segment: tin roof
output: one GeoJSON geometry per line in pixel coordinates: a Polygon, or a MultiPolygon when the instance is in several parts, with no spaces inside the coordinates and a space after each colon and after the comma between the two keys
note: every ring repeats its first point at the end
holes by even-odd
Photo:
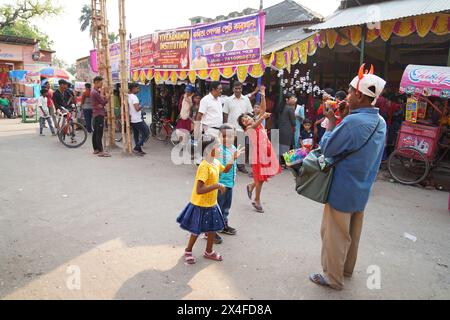
{"type": "Polygon", "coordinates": [[[269,28],[272,26],[284,25],[289,24],[307,22],[312,22],[319,21],[323,20],[323,16],[314,12],[308,8],[301,5],[295,1],[291,0],[286,0],[263,10],[266,12],[266,27],[269,28]]]}
{"type": "Polygon", "coordinates": [[[282,27],[274,29],[269,29],[265,31],[263,53],[263,55],[269,54],[276,51],[283,49],[301,41],[307,38],[316,33],[317,32],[309,32],[305,31],[304,27],[310,27],[310,25],[306,25],[301,27],[295,26],[282,27]]]}
{"type": "Polygon", "coordinates": [[[37,42],[37,40],[29,38],[20,37],[16,36],[4,35],[0,35],[0,42],[13,44],[22,45],[35,45],[37,42]]]}
{"type": "Polygon", "coordinates": [[[331,29],[377,22],[397,19],[433,13],[442,12],[450,10],[450,0],[393,0],[385,2],[369,5],[364,5],[343,10],[338,11],[329,17],[327,17],[325,22],[312,26],[311,29],[318,30],[331,29]]]}

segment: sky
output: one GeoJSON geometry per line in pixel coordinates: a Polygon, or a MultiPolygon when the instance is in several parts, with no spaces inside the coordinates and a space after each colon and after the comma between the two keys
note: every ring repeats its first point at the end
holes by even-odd
{"type": "MultiPolygon", "coordinates": [[[[247,7],[259,8],[260,0],[194,0],[190,1],[182,0],[126,0],[127,34],[131,33],[133,37],[149,34],[156,30],[170,29],[190,25],[189,18],[197,16],[214,17],[221,15],[226,15],[234,11],[241,11],[247,7]]],[[[64,11],[60,16],[35,20],[31,21],[36,25],[54,41],[54,45],[52,49],[56,51],[56,56],[70,64],[74,63],[78,59],[89,55],[92,45],[88,31],[81,33],[79,19],[83,4],[90,4],[91,0],[53,0],[62,6],[64,11]]],[[[296,1],[316,12],[326,16],[334,12],[338,6],[340,0],[298,0],[296,1]]],[[[119,22],[118,17],[118,0],[108,0],[108,9],[109,31],[118,33],[119,22]]],[[[280,0],[264,0],[264,8],[282,2],[280,0]]],[[[0,4],[10,3],[14,0],[0,0],[0,4]]]]}

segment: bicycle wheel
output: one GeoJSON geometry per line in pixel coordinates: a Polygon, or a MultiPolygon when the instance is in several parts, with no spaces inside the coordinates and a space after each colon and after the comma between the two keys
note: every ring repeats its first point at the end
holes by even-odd
{"type": "Polygon", "coordinates": [[[152,137],[151,128],[151,124],[149,127],[146,123],[145,127],[146,129],[146,138],[145,143],[147,143],[150,139],[151,135],[152,137]]]}
{"type": "Polygon", "coordinates": [[[120,120],[116,120],[116,124],[115,137],[115,141],[117,142],[121,142],[123,140],[122,131],[122,124],[120,120]]]}
{"type": "Polygon", "coordinates": [[[388,168],[391,175],[397,182],[407,185],[412,185],[417,184],[426,179],[430,171],[430,163],[427,157],[423,153],[412,147],[404,147],[406,148],[401,148],[393,152],[389,158],[388,163],[388,168]]]}
{"type": "Polygon", "coordinates": [[[167,125],[162,124],[159,126],[157,126],[157,132],[156,139],[159,141],[163,142],[167,142],[170,136],[167,134],[169,133],[167,125]]]}
{"type": "Polygon", "coordinates": [[[167,140],[165,141],[171,141],[169,142],[173,145],[171,146],[177,146],[175,145],[179,144],[179,137],[176,135],[174,127],[170,124],[167,124],[166,127],[167,136],[167,140]]]}
{"type": "Polygon", "coordinates": [[[75,122],[71,124],[66,124],[63,128],[62,127],[58,133],[59,140],[62,144],[69,148],[78,148],[84,145],[87,140],[88,133],[85,127],[78,123],[75,122]]]}
{"type": "Polygon", "coordinates": [[[159,136],[162,129],[162,124],[159,122],[153,122],[150,126],[150,128],[151,134],[153,138],[157,139],[158,135],[159,136]]]}

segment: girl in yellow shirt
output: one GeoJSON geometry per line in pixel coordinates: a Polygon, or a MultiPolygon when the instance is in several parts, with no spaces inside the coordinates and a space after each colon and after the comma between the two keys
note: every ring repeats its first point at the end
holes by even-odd
{"type": "Polygon", "coordinates": [[[219,141],[214,141],[205,149],[204,158],[198,169],[190,202],[180,215],[177,220],[181,228],[191,233],[190,239],[184,255],[186,264],[195,264],[196,260],[192,254],[192,250],[200,234],[206,233],[208,237],[206,250],[204,254],[204,258],[216,261],[222,261],[223,257],[219,254],[213,251],[214,240],[216,232],[223,230],[225,226],[223,217],[217,202],[218,192],[225,193],[225,187],[219,183],[219,175],[223,172],[228,173],[231,169],[234,162],[241,154],[243,150],[240,146],[237,151],[225,167],[217,159],[220,155],[219,141]]]}

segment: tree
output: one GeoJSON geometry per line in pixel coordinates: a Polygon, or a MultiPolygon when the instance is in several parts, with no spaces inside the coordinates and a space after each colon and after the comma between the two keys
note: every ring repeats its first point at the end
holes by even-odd
{"type": "Polygon", "coordinates": [[[76,66],[77,65],[73,64],[69,66],[66,70],[71,74],[74,76],[76,76],[76,66]]]}
{"type": "Polygon", "coordinates": [[[113,32],[111,34],[110,32],[108,36],[110,44],[116,43],[119,39],[119,35],[118,35],[113,32]]]}
{"type": "Polygon", "coordinates": [[[39,1],[37,0],[16,0],[14,4],[7,4],[0,6],[0,34],[34,39],[39,40],[41,48],[49,50],[53,43],[50,39],[48,35],[42,32],[35,26],[31,24],[30,19],[38,17],[46,16],[46,17],[59,14],[61,11],[61,7],[54,5],[52,0],[39,1]]]}
{"type": "MultiPolygon", "coordinates": [[[[93,42],[93,46],[95,49],[95,43],[93,37],[93,27],[92,22],[93,18],[92,14],[92,10],[91,6],[87,5],[83,5],[81,12],[81,15],[79,19],[80,25],[81,23],[80,30],[83,32],[89,29],[89,33],[91,38],[93,42]]],[[[119,35],[118,35],[113,32],[109,33],[108,37],[110,43],[114,43],[118,41],[119,39],[119,35]]]]}
{"type": "Polygon", "coordinates": [[[81,25],[80,30],[83,32],[87,30],[89,27],[89,32],[95,48],[95,45],[93,37],[93,31],[92,18],[93,20],[92,14],[92,10],[91,6],[87,5],[84,5],[81,11],[82,15],[80,16],[79,21],[81,25]]]}
{"type": "Polygon", "coordinates": [[[3,35],[22,37],[26,38],[35,39],[39,41],[40,48],[43,49],[50,50],[53,43],[50,39],[48,35],[42,32],[35,26],[31,25],[25,21],[18,21],[12,26],[8,26],[1,29],[0,33],[3,35]]]}
{"type": "Polygon", "coordinates": [[[52,66],[61,69],[67,69],[68,67],[68,63],[65,61],[61,59],[60,59],[55,55],[53,55],[52,62],[52,66]]]}
{"type": "Polygon", "coordinates": [[[37,17],[57,15],[61,12],[61,7],[54,4],[52,0],[38,1],[40,0],[16,0],[14,4],[8,4],[0,6],[0,32],[5,28],[10,27],[14,27],[17,23],[22,22],[29,22],[33,18],[37,17]]]}

